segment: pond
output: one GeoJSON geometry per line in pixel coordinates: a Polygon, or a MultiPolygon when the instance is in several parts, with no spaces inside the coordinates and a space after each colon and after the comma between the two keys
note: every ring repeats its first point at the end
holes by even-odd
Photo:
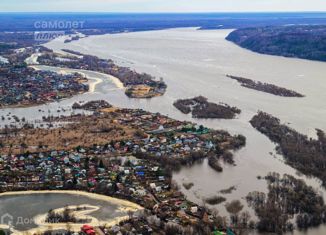
{"type": "MultiPolygon", "coordinates": [[[[141,207],[133,203],[126,201],[101,195],[90,193],[75,191],[31,191],[29,192],[12,192],[0,194],[0,212],[2,225],[8,225],[10,224],[13,231],[31,231],[34,229],[39,229],[46,228],[48,224],[45,223],[45,219],[48,211],[52,209],[54,210],[63,208],[67,206],[74,208],[78,206],[83,209],[89,224],[96,226],[113,223],[127,216],[127,210],[136,211],[141,210],[141,207]]],[[[55,228],[55,224],[50,225],[55,228]]],[[[80,228],[81,224],[76,226],[80,228]]]]}

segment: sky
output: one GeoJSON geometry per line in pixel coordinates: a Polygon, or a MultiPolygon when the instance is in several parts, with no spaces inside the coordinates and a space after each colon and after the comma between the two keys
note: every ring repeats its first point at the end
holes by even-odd
{"type": "Polygon", "coordinates": [[[326,0],[0,0],[0,11],[3,12],[269,12],[276,11],[280,12],[297,11],[326,11],[326,0]]]}

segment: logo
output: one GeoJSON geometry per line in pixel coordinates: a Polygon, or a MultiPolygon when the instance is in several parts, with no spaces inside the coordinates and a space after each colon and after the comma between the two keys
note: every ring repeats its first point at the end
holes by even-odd
{"type": "Polygon", "coordinates": [[[12,227],[13,221],[13,216],[7,213],[3,215],[0,217],[0,224],[7,225],[10,227],[11,225],[12,227]]]}
{"type": "Polygon", "coordinates": [[[65,35],[65,31],[39,31],[34,33],[34,40],[37,41],[50,41],[54,39],[65,35]]]}

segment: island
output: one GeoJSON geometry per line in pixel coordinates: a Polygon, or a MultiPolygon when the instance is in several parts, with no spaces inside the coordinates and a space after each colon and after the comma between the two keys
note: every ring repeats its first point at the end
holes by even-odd
{"type": "Polygon", "coordinates": [[[325,172],[326,168],[326,134],[321,130],[317,130],[318,139],[312,139],[281,123],[279,119],[269,114],[262,112],[260,112],[252,118],[250,122],[252,126],[265,135],[272,141],[276,143],[278,152],[284,156],[286,163],[306,175],[314,176],[320,179],[324,187],[326,186],[326,176],[325,172]]]}
{"type": "Polygon", "coordinates": [[[78,41],[81,37],[80,35],[70,35],[70,38],[64,40],[64,43],[69,43],[74,41],[78,41]]]}
{"type": "Polygon", "coordinates": [[[104,100],[98,100],[94,101],[90,101],[86,103],[79,103],[75,102],[72,106],[72,109],[81,109],[91,111],[95,111],[101,109],[107,109],[112,108],[112,105],[107,102],[104,100]]]}
{"type": "Polygon", "coordinates": [[[192,98],[188,99],[180,99],[174,102],[173,105],[179,110],[183,113],[186,114],[192,113],[193,118],[214,118],[227,119],[231,119],[235,118],[236,115],[241,113],[241,110],[235,107],[232,107],[226,104],[220,103],[221,104],[217,104],[210,102],[209,103],[207,98],[202,96],[192,98]]]}
{"type": "Polygon", "coordinates": [[[225,75],[229,78],[235,80],[241,84],[241,86],[251,89],[271,94],[278,96],[287,97],[303,97],[305,96],[297,92],[271,84],[259,82],[250,79],[237,76],[229,75],[225,75]]]}
{"type": "Polygon", "coordinates": [[[227,40],[231,41],[240,46],[255,52],[272,55],[300,58],[305,59],[322,61],[326,61],[326,43],[325,39],[326,35],[326,25],[292,25],[290,26],[278,26],[256,27],[238,29],[230,33],[226,38],[227,40]]]}

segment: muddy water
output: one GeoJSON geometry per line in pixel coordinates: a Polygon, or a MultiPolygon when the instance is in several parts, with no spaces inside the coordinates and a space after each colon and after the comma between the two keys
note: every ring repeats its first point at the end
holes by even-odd
{"type": "MultiPolygon", "coordinates": [[[[325,77],[326,67],[325,63],[257,54],[240,48],[224,39],[231,30],[222,30],[202,31],[188,28],[157,31],[95,36],[64,44],[62,39],[58,39],[47,44],[50,49],[59,50],[64,48],[95,55],[104,58],[111,58],[121,65],[126,66],[164,78],[168,85],[167,93],[163,96],[148,100],[141,100],[129,99],[124,95],[122,90],[109,89],[105,83],[101,83],[92,95],[84,95],[58,103],[63,105],[70,104],[74,100],[86,100],[96,98],[104,98],[116,106],[134,108],[141,108],[153,112],[160,112],[176,119],[193,121],[215,129],[224,129],[233,134],[243,134],[248,138],[246,147],[237,152],[235,158],[237,167],[225,166],[223,173],[218,173],[209,168],[205,161],[190,168],[184,168],[173,176],[180,185],[184,182],[194,182],[194,187],[188,191],[182,188],[188,198],[198,203],[202,203],[202,198],[218,194],[220,190],[233,186],[238,189],[229,194],[225,195],[229,201],[233,199],[241,199],[244,204],[243,198],[251,191],[266,191],[266,182],[257,179],[257,176],[264,176],[271,171],[275,171],[281,174],[287,173],[303,179],[308,183],[325,195],[325,190],[321,189],[319,180],[298,175],[294,169],[284,164],[281,157],[274,152],[275,145],[269,141],[266,137],[255,130],[248,122],[259,109],[279,117],[284,122],[301,132],[315,138],[315,128],[326,130],[326,111],[325,106],[326,95],[325,91],[326,87],[325,77]],[[238,107],[243,111],[236,120],[194,120],[190,116],[182,114],[171,105],[176,99],[196,96],[202,94],[214,102],[224,102],[238,107]],[[225,74],[245,77],[264,82],[270,83],[292,89],[307,96],[303,98],[284,98],[244,88],[234,81],[226,78],[225,74]]],[[[309,234],[326,234],[325,226],[314,230],[309,230],[309,234]]],[[[221,214],[225,214],[224,204],[217,207],[221,214]]],[[[29,112],[22,111],[28,116],[29,112]]]]}

